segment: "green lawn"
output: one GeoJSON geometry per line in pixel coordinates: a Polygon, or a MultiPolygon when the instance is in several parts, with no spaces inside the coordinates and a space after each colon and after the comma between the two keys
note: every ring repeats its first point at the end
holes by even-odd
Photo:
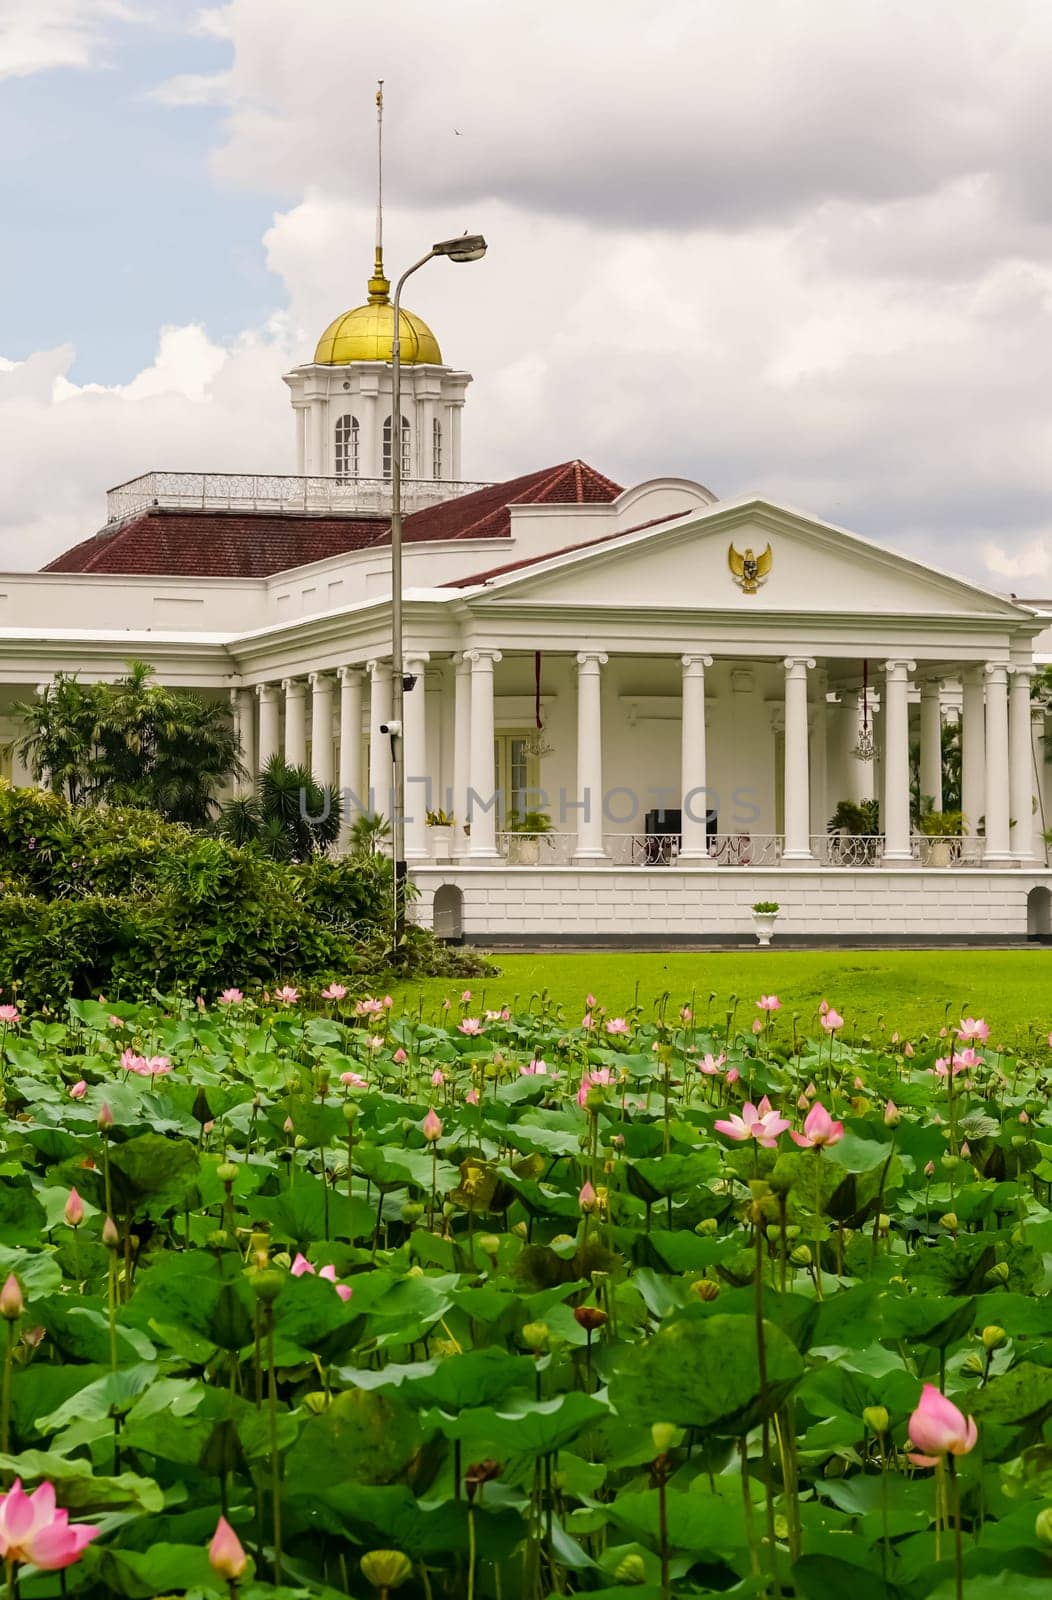
{"type": "Polygon", "coordinates": [[[676,1008],[693,997],[698,1016],[703,1016],[713,991],[712,1015],[724,1019],[734,994],[741,1000],[737,1019],[754,1014],[754,1000],[762,993],[777,993],[783,1004],[784,1019],[799,1011],[802,1030],[813,1029],[816,1006],[824,996],[845,1017],[847,1037],[883,1026],[906,1037],[938,1030],[947,1014],[952,1022],[967,1014],[985,1017],[997,1038],[1007,1041],[1023,1037],[1031,1027],[1046,1035],[1052,1028],[1052,948],[1019,950],[817,952],[611,952],[495,956],[500,976],[471,980],[432,979],[400,986],[394,992],[398,1003],[414,1008],[423,1000],[426,1014],[432,1014],[446,995],[458,1003],[462,987],[473,990],[472,1009],[528,1006],[532,994],[546,989],[556,1004],[565,1006],[568,1019],[579,1020],[587,993],[592,992],[609,1013],[620,1014],[636,1000],[649,1010],[666,991],[676,1008]]]}

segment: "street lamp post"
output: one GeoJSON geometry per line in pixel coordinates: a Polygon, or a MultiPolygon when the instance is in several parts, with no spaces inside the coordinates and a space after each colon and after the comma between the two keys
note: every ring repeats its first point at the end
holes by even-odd
{"type": "Polygon", "coordinates": [[[391,460],[392,698],[392,720],[390,726],[392,760],[393,943],[396,960],[404,938],[407,871],[405,856],[405,779],[403,725],[404,693],[410,691],[424,692],[423,684],[407,683],[404,675],[402,581],[402,517],[401,492],[403,435],[401,409],[400,307],[402,289],[409,277],[434,258],[442,255],[456,262],[476,261],[485,255],[487,247],[482,235],[467,235],[438,242],[398,278],[393,298],[391,460]]]}

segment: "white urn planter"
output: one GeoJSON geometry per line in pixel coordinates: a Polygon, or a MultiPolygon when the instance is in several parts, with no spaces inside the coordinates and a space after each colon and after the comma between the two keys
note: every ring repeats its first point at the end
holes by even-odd
{"type": "Polygon", "coordinates": [[[770,946],[775,926],[779,915],[779,911],[764,912],[752,911],[753,918],[758,944],[762,947],[770,946]]]}
{"type": "Polygon", "coordinates": [[[510,836],[508,857],[510,864],[528,866],[535,866],[539,863],[541,843],[540,838],[535,835],[518,835],[514,834],[510,836]]]}
{"type": "Polygon", "coordinates": [[[454,830],[452,826],[433,826],[429,827],[432,858],[439,863],[448,863],[452,858],[454,830]]]}
{"type": "Polygon", "coordinates": [[[934,868],[948,868],[951,863],[951,842],[949,838],[943,837],[932,837],[929,843],[927,864],[934,868]]]}

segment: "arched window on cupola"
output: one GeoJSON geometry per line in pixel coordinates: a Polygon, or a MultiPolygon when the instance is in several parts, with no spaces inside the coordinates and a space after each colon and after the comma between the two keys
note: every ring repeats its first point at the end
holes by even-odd
{"type": "Polygon", "coordinates": [[[339,417],[335,426],[335,451],[334,458],[335,476],[344,481],[358,478],[360,466],[359,441],[359,421],[354,415],[344,414],[339,417]]]}
{"type": "Polygon", "coordinates": [[[441,423],[436,417],[433,421],[432,434],[432,476],[434,480],[441,480],[443,476],[443,461],[442,456],[443,444],[441,423]]]}
{"type": "MultiPolygon", "coordinates": [[[[401,421],[401,441],[402,445],[401,462],[401,472],[403,477],[409,477],[411,468],[410,449],[410,427],[408,419],[403,415],[401,421]]],[[[383,430],[383,456],[382,465],[384,478],[389,479],[391,475],[392,457],[391,458],[392,424],[390,414],[385,420],[383,430]]]]}

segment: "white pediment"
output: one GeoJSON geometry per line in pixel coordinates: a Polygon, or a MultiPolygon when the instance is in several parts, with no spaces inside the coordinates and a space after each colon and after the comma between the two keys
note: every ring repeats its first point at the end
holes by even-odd
{"type": "Polygon", "coordinates": [[[837,615],[1021,618],[1027,613],[1003,597],[832,526],[761,500],[724,502],[652,528],[589,545],[493,580],[474,602],[491,592],[495,600],[552,605],[719,611],[775,615],[794,613],[837,615]],[[754,589],[731,569],[731,549],[741,556],[751,555],[766,569],[754,589]]]}

